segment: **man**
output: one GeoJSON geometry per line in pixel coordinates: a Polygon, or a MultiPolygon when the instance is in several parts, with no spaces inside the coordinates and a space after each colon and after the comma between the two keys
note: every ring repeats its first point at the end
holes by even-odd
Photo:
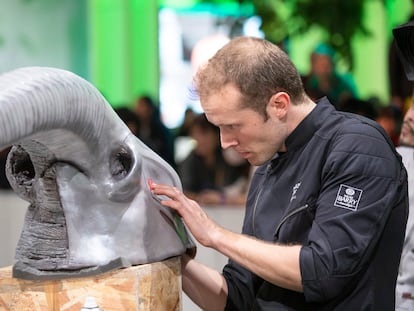
{"type": "Polygon", "coordinates": [[[286,54],[276,46],[264,40],[240,36],[230,41],[199,71],[195,80],[203,109],[209,120],[220,128],[222,148],[233,148],[253,165],[258,166],[253,177],[247,200],[242,234],[231,232],[219,226],[207,216],[198,203],[185,197],[177,188],[155,184],[152,188],[153,194],[168,196],[161,203],[176,210],[180,214],[195,238],[203,245],[217,250],[230,258],[222,273],[216,272],[187,256],[183,257],[182,276],[184,290],[203,310],[393,310],[395,301],[395,285],[408,211],[406,171],[394,147],[378,124],[365,118],[337,111],[324,97],[315,104],[304,92],[300,76],[286,54]]]}
{"type": "MultiPolygon", "coordinates": [[[[414,212],[410,211],[408,222],[407,221],[406,234],[401,259],[398,277],[396,287],[396,310],[414,310],[414,212]]],[[[414,181],[414,93],[413,93],[411,106],[405,113],[399,139],[400,147],[396,148],[402,157],[403,161],[408,173],[408,182],[411,190],[413,189],[414,181]]],[[[407,78],[411,83],[414,79],[414,57],[413,53],[414,49],[414,21],[413,21],[398,27],[393,30],[395,41],[407,78]]],[[[414,190],[409,193],[409,204],[411,209],[414,208],[414,190]]]]}
{"type": "MultiPolygon", "coordinates": [[[[414,213],[410,211],[406,229],[406,234],[401,259],[398,277],[396,287],[396,310],[414,310],[414,213]]],[[[411,190],[414,184],[414,104],[412,104],[405,114],[402,127],[399,141],[400,145],[397,149],[401,156],[408,173],[408,181],[411,190]]],[[[411,208],[414,208],[414,191],[409,191],[409,204],[411,208]]]]}

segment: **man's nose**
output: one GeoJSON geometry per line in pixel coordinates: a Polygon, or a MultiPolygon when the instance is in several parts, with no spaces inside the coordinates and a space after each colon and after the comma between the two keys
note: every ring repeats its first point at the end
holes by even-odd
{"type": "Polygon", "coordinates": [[[236,146],[238,143],[236,139],[231,135],[222,132],[221,130],[220,135],[221,146],[223,149],[227,149],[227,148],[236,146]]]}

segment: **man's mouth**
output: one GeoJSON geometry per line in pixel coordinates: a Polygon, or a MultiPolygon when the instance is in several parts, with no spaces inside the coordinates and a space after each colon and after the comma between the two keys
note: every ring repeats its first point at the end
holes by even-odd
{"type": "Polygon", "coordinates": [[[414,129],[408,122],[404,122],[402,127],[401,129],[401,133],[404,135],[409,135],[409,134],[414,136],[414,129]]]}
{"type": "Polygon", "coordinates": [[[250,157],[249,156],[252,154],[249,152],[238,152],[242,158],[246,159],[250,157]]]}

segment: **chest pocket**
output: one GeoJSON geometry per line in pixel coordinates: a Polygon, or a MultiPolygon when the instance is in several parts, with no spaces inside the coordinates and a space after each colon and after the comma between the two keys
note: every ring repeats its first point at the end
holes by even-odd
{"type": "Polygon", "coordinates": [[[302,244],[308,241],[308,235],[313,223],[315,217],[316,211],[316,199],[310,199],[307,203],[299,204],[295,207],[291,207],[284,216],[275,230],[274,237],[274,242],[287,243],[298,243],[302,244]]]}

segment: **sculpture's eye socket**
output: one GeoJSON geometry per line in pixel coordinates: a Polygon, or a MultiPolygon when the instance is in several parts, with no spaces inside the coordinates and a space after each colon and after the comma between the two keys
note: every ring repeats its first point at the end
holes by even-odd
{"type": "Polygon", "coordinates": [[[14,150],[10,159],[12,175],[13,175],[16,182],[19,185],[27,184],[32,181],[35,177],[35,169],[28,153],[23,149],[23,148],[19,147],[14,150]]]}
{"type": "Polygon", "coordinates": [[[113,152],[110,161],[110,170],[111,174],[115,179],[119,180],[124,178],[128,175],[132,168],[133,164],[133,160],[132,155],[129,149],[126,149],[125,147],[121,147],[119,148],[113,152]]]}

